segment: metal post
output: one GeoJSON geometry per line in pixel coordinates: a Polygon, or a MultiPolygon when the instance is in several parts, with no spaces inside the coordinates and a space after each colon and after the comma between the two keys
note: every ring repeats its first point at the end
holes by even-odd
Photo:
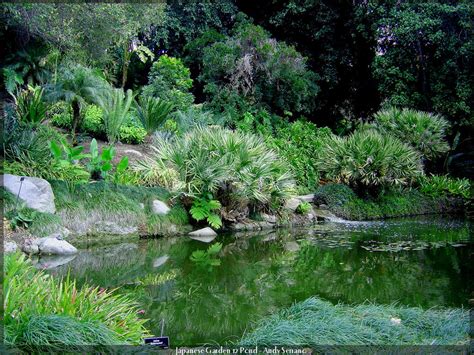
{"type": "Polygon", "coordinates": [[[20,185],[17,196],[15,206],[15,212],[17,209],[19,197],[21,190],[23,182],[25,178],[26,177],[20,177],[20,185]]]}

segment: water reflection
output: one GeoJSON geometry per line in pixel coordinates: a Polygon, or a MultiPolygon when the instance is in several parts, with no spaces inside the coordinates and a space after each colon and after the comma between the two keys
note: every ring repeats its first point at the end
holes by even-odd
{"type": "Polygon", "coordinates": [[[172,337],[173,346],[203,344],[236,340],[260,318],[298,301],[317,295],[333,302],[360,303],[367,301],[427,307],[440,306],[466,306],[469,293],[467,279],[469,275],[470,225],[461,221],[405,220],[399,221],[351,224],[326,224],[307,230],[283,230],[271,233],[230,235],[217,238],[224,245],[218,256],[221,262],[220,266],[207,269],[199,268],[189,259],[193,251],[208,249],[208,244],[186,238],[143,240],[136,244],[129,243],[82,251],[66,265],[59,266],[49,272],[60,275],[69,272],[81,283],[86,282],[104,287],[121,287],[120,292],[131,293],[140,302],[152,332],[159,335],[161,318],[166,320],[166,334],[172,337]],[[376,242],[377,250],[366,248],[376,242]]]}

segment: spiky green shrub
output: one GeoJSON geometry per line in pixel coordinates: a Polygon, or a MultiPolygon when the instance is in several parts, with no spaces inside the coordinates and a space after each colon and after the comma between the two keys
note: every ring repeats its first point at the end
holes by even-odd
{"type": "Polygon", "coordinates": [[[430,196],[437,197],[449,195],[454,196],[460,196],[468,199],[471,195],[471,187],[470,183],[468,179],[451,178],[447,176],[442,176],[432,175],[428,177],[426,176],[421,177],[418,179],[419,187],[420,191],[430,196]]]}
{"type": "Polygon", "coordinates": [[[449,146],[446,140],[446,131],[449,127],[449,123],[444,118],[439,115],[405,108],[403,110],[393,107],[377,112],[374,117],[374,122],[379,130],[383,133],[388,133],[400,139],[401,141],[409,144],[419,151],[425,158],[429,160],[440,156],[449,150],[449,146]]]}
{"type": "Polygon", "coordinates": [[[147,132],[149,134],[160,128],[164,123],[173,109],[173,104],[158,98],[147,96],[141,96],[134,104],[134,109],[138,118],[147,132]]]}
{"type": "MultiPolygon", "coordinates": [[[[145,320],[138,318],[136,304],[128,296],[115,294],[107,290],[87,286],[77,287],[75,281],[68,278],[58,279],[35,269],[23,254],[16,253],[5,256],[4,263],[5,270],[3,286],[4,296],[4,315],[5,343],[26,346],[38,346],[47,344],[34,342],[42,339],[52,319],[43,319],[39,321],[38,317],[47,317],[52,315],[68,317],[82,322],[81,329],[94,323],[95,327],[105,327],[109,330],[108,341],[115,338],[118,344],[128,343],[133,344],[139,344],[147,333],[144,327],[145,320]],[[42,328],[41,332],[32,335],[31,328],[42,328]]],[[[61,336],[55,333],[56,341],[55,345],[61,345],[61,336]]],[[[70,339],[65,339],[70,335],[62,335],[62,342],[65,346],[70,339]]],[[[60,322],[71,325],[71,321],[65,321],[63,317],[60,322]]],[[[88,340],[93,340],[93,336],[89,335],[88,340]]],[[[78,331],[78,323],[73,327],[78,331]]]]}
{"type": "Polygon", "coordinates": [[[121,128],[126,122],[133,98],[133,94],[131,90],[127,90],[125,94],[123,89],[111,89],[99,99],[99,104],[103,111],[103,116],[104,126],[108,141],[111,143],[115,143],[119,138],[121,128]]]}
{"type": "MultiPolygon", "coordinates": [[[[293,190],[294,184],[287,164],[272,150],[267,148],[262,138],[255,135],[232,131],[218,127],[198,127],[181,136],[177,136],[174,140],[158,139],[155,144],[156,148],[155,165],[162,168],[178,178],[180,189],[184,194],[193,198],[210,194],[218,198],[223,205],[238,203],[264,206],[281,201],[293,190]]],[[[146,169],[139,170],[146,176],[146,169]]]]}
{"type": "Polygon", "coordinates": [[[48,109],[48,105],[45,102],[43,97],[44,89],[39,86],[28,86],[27,89],[20,91],[16,97],[16,108],[19,120],[22,122],[32,125],[38,125],[46,119],[46,113],[48,109]]]}
{"type": "Polygon", "coordinates": [[[318,158],[318,167],[324,172],[326,177],[338,183],[345,183],[358,188],[366,188],[383,187],[393,185],[405,185],[411,183],[415,178],[423,173],[419,153],[407,144],[388,134],[382,134],[372,129],[360,129],[345,137],[333,136],[325,143],[318,158]]]}

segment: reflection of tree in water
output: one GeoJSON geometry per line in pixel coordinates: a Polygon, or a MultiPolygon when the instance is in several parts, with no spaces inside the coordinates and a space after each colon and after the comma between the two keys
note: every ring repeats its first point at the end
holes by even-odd
{"type": "Polygon", "coordinates": [[[383,252],[373,253],[359,249],[348,250],[343,248],[335,249],[322,248],[316,245],[307,244],[302,248],[297,257],[293,271],[296,284],[293,291],[296,298],[305,298],[317,295],[335,302],[354,303],[360,303],[369,300],[375,302],[388,304],[397,301],[405,305],[429,307],[436,306],[457,306],[465,300],[459,289],[453,290],[451,284],[461,277],[452,266],[453,259],[457,259],[455,248],[446,248],[435,250],[425,250],[396,253],[383,252]]]}
{"type": "Polygon", "coordinates": [[[247,324],[275,311],[280,307],[280,303],[287,304],[291,303],[291,299],[282,300],[282,295],[279,289],[280,267],[272,261],[277,256],[281,255],[281,247],[277,244],[260,244],[253,240],[236,240],[235,243],[246,246],[243,252],[238,253],[231,243],[221,258],[222,265],[209,271],[197,267],[191,262],[185,261],[182,267],[182,274],[176,279],[172,298],[165,301],[157,302],[151,299],[152,295],[157,290],[149,289],[144,296],[151,312],[146,316],[151,319],[152,330],[158,331],[160,319],[164,318],[167,325],[167,333],[174,335],[174,345],[188,345],[216,341],[222,342],[238,339],[244,331],[247,324]]]}

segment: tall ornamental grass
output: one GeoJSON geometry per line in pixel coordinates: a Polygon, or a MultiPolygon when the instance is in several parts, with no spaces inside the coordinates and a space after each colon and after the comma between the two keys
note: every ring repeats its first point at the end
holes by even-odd
{"type": "Polygon", "coordinates": [[[68,277],[63,279],[56,279],[45,273],[34,268],[24,255],[16,253],[5,256],[4,263],[5,270],[4,277],[4,319],[5,343],[19,346],[30,349],[36,347],[53,345],[59,347],[73,344],[80,345],[87,345],[96,344],[105,345],[128,344],[140,344],[147,331],[144,326],[145,320],[138,318],[136,304],[127,296],[117,294],[111,291],[85,285],[81,289],[77,287],[75,282],[68,277]]]}

